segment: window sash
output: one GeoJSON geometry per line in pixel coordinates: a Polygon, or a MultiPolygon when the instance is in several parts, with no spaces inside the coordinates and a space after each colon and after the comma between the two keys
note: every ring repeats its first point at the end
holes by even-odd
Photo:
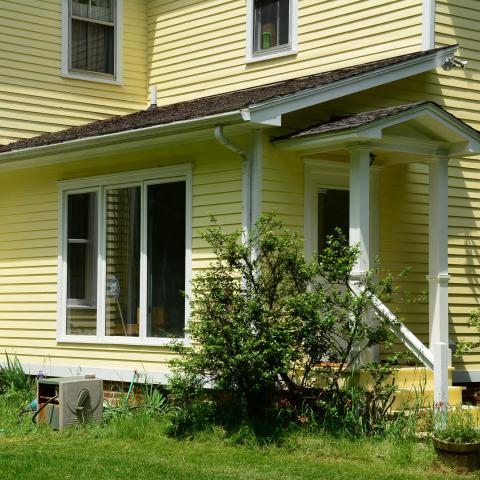
{"type": "Polygon", "coordinates": [[[286,23],[287,35],[287,40],[282,42],[282,35],[284,26],[282,19],[282,0],[276,0],[272,1],[268,0],[261,1],[257,0],[253,0],[253,22],[251,35],[252,35],[252,47],[253,54],[259,55],[280,50],[286,50],[291,48],[292,41],[293,11],[293,4],[292,0],[287,0],[288,5],[287,7],[288,17],[286,23]],[[273,23],[271,23],[273,32],[263,32],[264,22],[262,16],[265,12],[264,8],[270,3],[270,8],[276,10],[276,17],[273,23]],[[266,33],[270,33],[269,38],[263,38],[266,33]],[[265,44],[268,39],[272,45],[270,46],[265,44]]]}
{"type": "MultiPolygon", "coordinates": [[[[58,340],[63,341],[94,343],[139,344],[162,345],[169,344],[173,338],[147,337],[147,266],[146,249],[147,243],[146,234],[146,197],[148,186],[164,183],[185,182],[185,243],[186,247],[185,258],[185,291],[188,292],[190,288],[191,266],[191,168],[182,166],[177,169],[165,168],[166,176],[162,178],[161,172],[162,168],[153,170],[161,170],[157,176],[135,172],[129,176],[134,180],[136,176],[141,176],[140,180],[129,183],[115,181],[116,175],[112,175],[108,181],[101,182],[102,177],[98,177],[100,182],[98,187],[94,189],[90,188],[87,191],[98,190],[98,231],[99,245],[98,274],[96,287],[97,295],[97,328],[96,335],[67,335],[66,330],[67,311],[66,286],[66,256],[68,240],[66,229],[66,213],[62,216],[63,220],[61,227],[62,241],[61,263],[62,269],[60,276],[59,301],[58,340]],[[106,260],[106,192],[113,189],[130,187],[139,186],[141,190],[140,272],[139,337],[123,336],[107,336],[105,328],[106,260]],[[176,175],[167,176],[170,170],[176,175]]],[[[66,201],[69,194],[85,191],[74,187],[76,182],[72,181],[65,181],[61,187],[61,200],[65,210],[66,201]]],[[[185,299],[184,316],[184,325],[186,328],[189,310],[187,298],[185,299]]],[[[86,184],[95,183],[95,179],[84,179],[86,184]]],[[[189,341],[181,337],[176,337],[181,341],[189,341]]]]}
{"type": "MultiPolygon", "coordinates": [[[[94,18],[90,16],[74,15],[74,0],[68,0],[68,70],[71,72],[83,72],[89,75],[111,78],[117,77],[117,60],[118,50],[117,27],[117,0],[112,0],[112,21],[107,21],[94,18]],[[82,52],[81,46],[77,46],[77,50],[74,49],[74,22],[77,22],[77,32],[81,22],[85,24],[85,33],[86,39],[84,43],[85,57],[83,63],[80,58],[76,61],[84,64],[84,66],[75,66],[74,53],[81,56],[82,52]],[[110,35],[106,29],[103,33],[103,44],[95,44],[95,37],[94,32],[90,30],[90,25],[98,27],[110,28],[112,31],[110,35]],[[91,58],[100,55],[103,59],[103,68],[88,68],[92,63],[91,58]]],[[[89,13],[91,6],[91,0],[89,0],[88,9],[89,13]]]]}

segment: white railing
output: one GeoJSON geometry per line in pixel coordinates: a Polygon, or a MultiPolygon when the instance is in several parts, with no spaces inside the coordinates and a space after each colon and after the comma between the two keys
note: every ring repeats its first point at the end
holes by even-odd
{"type": "MultiPolygon", "coordinates": [[[[371,299],[374,310],[380,315],[387,320],[387,323],[390,329],[397,337],[423,365],[432,370],[434,369],[434,358],[432,352],[391,312],[386,305],[382,303],[380,299],[372,295],[371,299]]],[[[355,282],[351,282],[351,288],[356,294],[360,294],[360,289],[355,282]]]]}

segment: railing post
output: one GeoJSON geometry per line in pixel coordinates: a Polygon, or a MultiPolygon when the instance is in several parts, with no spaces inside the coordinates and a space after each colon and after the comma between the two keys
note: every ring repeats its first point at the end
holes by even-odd
{"type": "Polygon", "coordinates": [[[448,370],[450,359],[450,351],[448,345],[441,342],[433,344],[434,374],[434,398],[435,420],[435,429],[444,429],[446,422],[446,417],[448,402],[448,370]]]}

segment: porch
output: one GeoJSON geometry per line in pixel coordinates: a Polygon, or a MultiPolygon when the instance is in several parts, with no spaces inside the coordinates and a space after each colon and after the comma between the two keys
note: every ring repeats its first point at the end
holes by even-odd
{"type": "MultiPolygon", "coordinates": [[[[391,320],[392,329],[400,340],[425,367],[433,372],[432,384],[435,405],[441,409],[449,403],[449,370],[452,366],[449,332],[448,271],[448,166],[450,158],[463,157],[480,153],[480,134],[432,102],[422,102],[413,104],[361,113],[321,124],[278,139],[273,142],[276,149],[293,152],[304,159],[305,169],[304,191],[306,255],[319,249],[327,215],[327,225],[336,222],[347,226],[350,244],[359,246],[360,254],[352,276],[352,286],[357,289],[358,278],[369,269],[379,254],[380,236],[380,174],[403,165],[422,165],[428,177],[428,271],[426,277],[428,284],[428,345],[423,344],[379,299],[374,299],[375,309],[391,320]],[[336,207],[346,200],[348,204],[343,210],[348,217],[342,220],[341,208],[336,207]],[[335,201],[335,192],[348,191],[348,195],[337,195],[335,201]],[[336,214],[332,215],[334,206],[336,214]]],[[[390,232],[399,244],[403,240],[401,232],[390,232]]],[[[380,352],[374,351],[372,355],[378,358],[380,352]]]]}

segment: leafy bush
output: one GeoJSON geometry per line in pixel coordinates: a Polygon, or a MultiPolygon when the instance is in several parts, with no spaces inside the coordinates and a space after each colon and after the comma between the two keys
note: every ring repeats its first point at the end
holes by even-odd
{"type": "Polygon", "coordinates": [[[6,359],[5,364],[0,366],[0,393],[6,393],[7,391],[20,392],[30,392],[32,389],[32,382],[29,376],[25,373],[19,360],[16,356],[12,358],[5,352],[6,359]]]}
{"type": "Polygon", "coordinates": [[[375,388],[368,395],[360,389],[347,386],[345,379],[366,349],[390,339],[387,320],[372,310],[372,296],[387,298],[392,294],[392,277],[379,279],[378,270],[369,272],[357,281],[358,293],[351,289],[350,275],[358,257],[358,249],[350,246],[339,230],[330,238],[326,247],[314,261],[304,260],[302,241],[272,215],[261,216],[248,240],[242,242],[240,232],[225,235],[216,225],[207,230],[203,236],[212,248],[216,259],[209,269],[196,276],[192,283],[191,320],[187,333],[193,342],[193,346],[175,345],[182,358],[172,363],[176,376],[173,385],[184,385],[183,395],[193,395],[189,402],[183,402],[183,409],[201,399],[201,385],[207,383],[238,401],[237,419],[252,421],[271,417],[271,412],[283,407],[282,421],[302,423],[302,410],[307,406],[319,415],[366,420],[364,430],[374,431],[379,420],[388,409],[392,388],[381,389],[384,381],[394,368],[390,363],[389,368],[371,365],[371,372],[379,375],[375,388]]]}

